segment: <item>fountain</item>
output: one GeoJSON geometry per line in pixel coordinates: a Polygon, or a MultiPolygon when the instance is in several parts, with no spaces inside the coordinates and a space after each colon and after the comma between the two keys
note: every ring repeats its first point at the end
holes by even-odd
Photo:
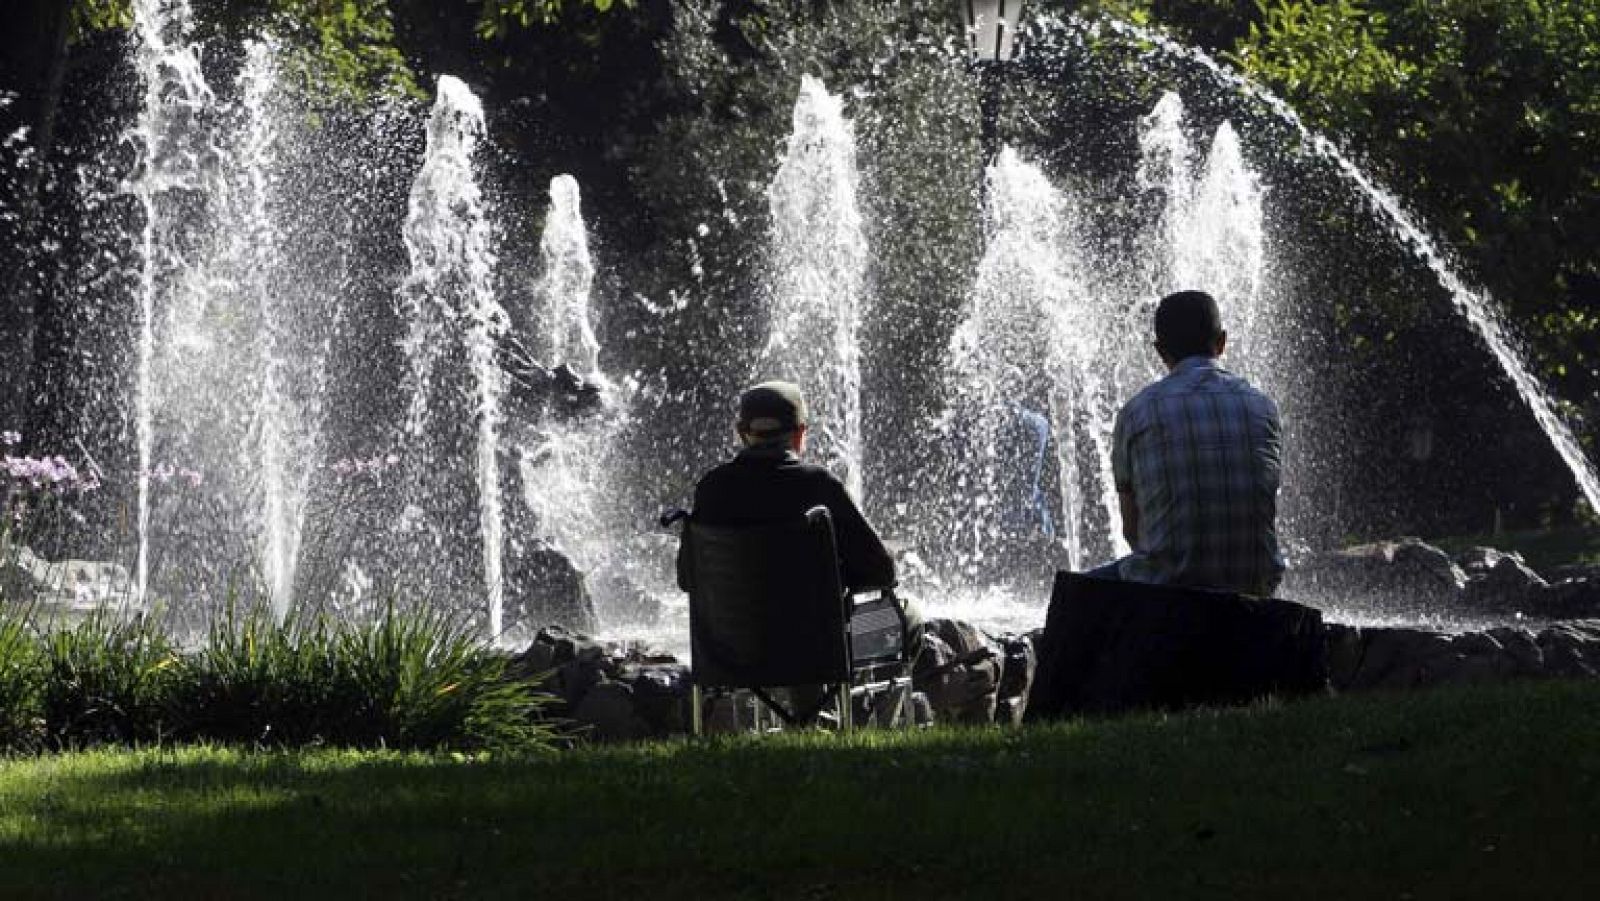
{"type": "MultiPolygon", "coordinates": [[[[1379,185],[1330,139],[1311,130],[1282,98],[1221,65],[1200,49],[1180,45],[1156,31],[1113,19],[1107,27],[1114,33],[1151,45],[1172,58],[1186,60],[1210,74],[1217,84],[1260,103],[1298,136],[1304,147],[1333,166],[1339,174],[1365,198],[1396,240],[1412,250],[1418,261],[1427,267],[1450,297],[1452,304],[1481,339],[1569,470],[1591,510],[1600,510],[1600,474],[1585,456],[1569,426],[1560,418],[1549,396],[1518,355],[1493,303],[1485,294],[1468,286],[1430,235],[1418,225],[1399,199],[1379,185]]],[[[1070,28],[1093,29],[1076,18],[1070,24],[1056,19],[1043,24],[1045,33],[1070,28]]]]}
{"type": "MultiPolygon", "coordinates": [[[[946,223],[898,195],[928,188],[869,151],[918,134],[919,163],[977,170],[970,148],[948,137],[967,127],[944,94],[918,107],[878,99],[894,76],[934,94],[969,76],[933,43],[858,70],[823,70],[839,94],[814,75],[826,55],[787,59],[766,100],[794,109],[788,124],[762,121],[758,152],[718,155],[707,196],[671,195],[687,215],[634,219],[672,223],[646,252],[609,255],[598,291],[596,254],[582,204],[617,210],[616,183],[582,198],[576,177],[552,178],[535,274],[515,268],[521,211],[544,202],[522,196],[488,139],[484,107],[461,80],[441,76],[432,110],[393,107],[394,161],[326,160],[308,148],[318,127],[278,77],[278,45],[254,41],[230,64],[202,70],[187,0],[135,0],[135,62],[144,94],[127,142],[137,153],[124,190],[137,210],[129,293],[104,302],[136,306],[129,418],[134,427],[138,596],[201,606],[248,580],[279,616],[343,590],[364,598],[341,615],[393,594],[471,613],[493,637],[551,615],[550,587],[527,573],[559,566],[592,596],[603,632],[623,623],[660,638],[683,624],[651,618],[678,600],[670,579],[670,541],[646,533],[641,509],[682,499],[696,473],[725,453],[726,429],[662,421],[683,414],[726,415],[725,386],[772,377],[803,383],[813,404],[812,458],[834,469],[879,522],[893,521],[921,562],[906,568],[935,611],[1019,627],[1039,619],[1043,584],[1054,566],[1086,567],[1126,550],[1109,460],[1115,411],[1160,370],[1147,339],[1152,302],[1168,290],[1203,284],[1220,298],[1231,337],[1229,364],[1285,402],[1290,442],[1309,433],[1293,401],[1316,388],[1293,366],[1306,311],[1288,305],[1275,169],[1253,151],[1257,122],[1218,98],[1158,88],[1123,104],[1116,136],[1087,135],[1096,155],[1054,147],[1035,119],[1055,114],[1040,69],[1087,51],[1089,36],[1146,44],[1284,123],[1358,192],[1441,285],[1493,356],[1594,505],[1600,482],[1479,292],[1470,291],[1397,202],[1278,100],[1199,54],[1132,26],[1045,19],[1031,29],[1029,83],[1008,95],[1019,114],[998,119],[1011,142],[983,173],[982,241],[962,250],[917,248],[884,267],[878,252],[901,233],[977,236],[976,203],[938,202],[946,223]],[[938,368],[945,372],[903,382],[932,397],[862,396],[883,371],[938,368]],[[948,292],[907,289],[905,274],[943,254],[948,292]],[[628,319],[638,287],[669,301],[628,319]],[[694,365],[672,368],[681,336],[695,336],[694,365]],[[357,498],[340,493],[349,474],[368,479],[357,498]],[[668,453],[661,434],[683,436],[668,453]]],[[[1312,512],[1341,486],[1315,481],[1312,512]]],[[[1284,526],[1308,546],[1317,539],[1291,517],[1284,526]]]]}
{"type": "MultiPolygon", "coordinates": [[[[513,540],[517,545],[538,544],[517,549],[519,559],[553,550],[583,574],[589,601],[614,602],[626,560],[627,529],[618,527],[618,504],[609,475],[616,462],[616,440],[626,421],[627,401],[599,367],[600,346],[592,320],[592,292],[595,275],[577,180],[562,174],[549,183],[549,205],[539,245],[542,273],[534,289],[533,343],[539,350],[535,363],[565,385],[554,390],[588,392],[593,399],[580,403],[576,397],[541,403],[518,438],[517,463],[522,502],[531,517],[513,540]]],[[[564,600],[549,585],[529,586],[544,597],[530,600],[524,618],[537,623],[539,617],[592,628],[586,604],[564,600]]]]}
{"type": "MultiPolygon", "coordinates": [[[[1007,546],[1059,537],[1069,566],[1079,567],[1084,559],[1080,498],[1079,443],[1075,430],[1080,406],[1097,392],[1092,366],[1092,332],[1080,324],[1098,321],[1102,312],[1088,289],[1069,220],[1069,203],[1038,168],[1007,147],[987,171],[987,244],[964,319],[952,338],[949,355],[952,397],[944,431],[962,451],[953,464],[961,469],[955,503],[972,507],[970,515],[961,517],[954,550],[957,562],[972,575],[994,572],[988,560],[1007,546]],[[1052,457],[1058,469],[1055,480],[1060,498],[1049,496],[1044,463],[1052,457]]],[[[1008,570],[1021,561],[1008,557],[999,561],[1008,570]]]]}
{"type": "Polygon", "coordinates": [[[138,151],[138,162],[125,190],[136,200],[142,219],[137,245],[138,323],[135,416],[137,455],[137,553],[135,579],[138,603],[148,599],[151,533],[151,481],[155,463],[155,418],[159,399],[156,379],[159,321],[173,301],[174,281],[183,266],[180,233],[195,204],[194,194],[203,190],[209,149],[204,145],[203,124],[215,100],[201,70],[197,48],[189,41],[194,21],[188,0],[134,0],[135,66],[144,89],[140,115],[127,139],[138,151]]]}
{"type": "Polygon", "coordinates": [[[460,80],[443,75],[429,121],[424,162],[413,184],[403,233],[411,269],[399,292],[408,328],[403,347],[409,364],[407,387],[410,397],[402,433],[409,494],[400,529],[414,555],[408,563],[426,594],[450,590],[451,582],[465,575],[465,561],[448,557],[472,541],[459,535],[463,497],[474,504],[481,566],[474,581],[483,587],[489,635],[502,632],[504,523],[499,441],[504,376],[496,358],[496,344],[508,325],[492,284],[496,263],[493,239],[475,169],[475,155],[484,135],[484,114],[480,102],[460,80]],[[438,572],[424,572],[436,565],[435,553],[450,561],[438,572]]]}
{"type": "Polygon", "coordinates": [[[860,326],[864,315],[869,314],[866,275],[869,252],[856,195],[858,182],[853,128],[844,116],[843,99],[830,94],[819,79],[803,76],[793,114],[793,128],[783,158],[767,192],[771,216],[769,307],[770,328],[756,379],[783,378],[806,386],[812,421],[808,439],[812,455],[838,474],[858,500],[863,496],[860,326]]]}

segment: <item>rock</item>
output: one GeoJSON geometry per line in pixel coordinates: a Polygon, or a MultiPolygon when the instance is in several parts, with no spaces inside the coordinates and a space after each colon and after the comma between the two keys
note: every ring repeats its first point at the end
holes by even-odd
{"type": "Polygon", "coordinates": [[[1405,538],[1388,546],[1391,564],[1398,568],[1424,573],[1453,590],[1459,591],[1465,584],[1466,578],[1464,573],[1444,551],[1414,538],[1405,538]]]}
{"type": "Polygon", "coordinates": [[[508,543],[509,552],[505,561],[504,628],[509,635],[524,635],[543,626],[558,622],[580,630],[592,630],[595,622],[594,608],[583,575],[565,555],[543,543],[514,541],[508,543]]]}
{"type": "Polygon", "coordinates": [[[1536,640],[1544,658],[1544,674],[1549,676],[1594,678],[1600,669],[1600,620],[1581,620],[1554,625],[1539,632],[1536,640]]]}
{"type": "Polygon", "coordinates": [[[1587,619],[1600,618],[1600,579],[1568,579],[1547,585],[1536,591],[1530,591],[1526,599],[1526,606],[1518,610],[1533,616],[1552,619],[1587,619]]]}
{"type": "Polygon", "coordinates": [[[1335,687],[1341,690],[1414,689],[1440,685],[1500,681],[1512,678],[1595,677],[1600,671],[1600,620],[1562,623],[1534,633],[1526,629],[1502,627],[1481,632],[1445,633],[1427,630],[1388,628],[1354,629],[1343,627],[1337,630],[1339,651],[1332,652],[1335,687]],[[1353,669],[1347,662],[1356,659],[1353,669]]]}
{"type": "Polygon", "coordinates": [[[1365,649],[1361,629],[1341,624],[1327,624],[1325,641],[1330,683],[1334,688],[1342,690],[1350,686],[1355,680],[1362,667],[1365,649]]]}
{"type": "Polygon", "coordinates": [[[513,656],[508,666],[508,676],[512,678],[539,679],[544,687],[560,697],[569,709],[576,705],[591,687],[616,673],[617,665],[610,657],[604,645],[586,636],[557,626],[541,629],[524,653],[513,656]]]}
{"type": "Polygon", "coordinates": [[[691,690],[688,666],[675,663],[654,663],[624,667],[622,680],[632,688],[635,710],[647,726],[650,734],[657,737],[690,732],[692,724],[689,718],[689,701],[691,690]]]}
{"type": "Polygon", "coordinates": [[[1554,584],[1572,580],[1600,582],[1600,565],[1594,564],[1575,563],[1565,564],[1551,568],[1545,574],[1547,581],[1554,584]]]}
{"type": "Polygon", "coordinates": [[[1476,576],[1487,575],[1502,559],[1512,558],[1518,563],[1526,563],[1519,552],[1504,552],[1491,547],[1475,546],[1457,555],[1455,559],[1456,564],[1462,569],[1469,579],[1476,576]]]}
{"type": "Polygon", "coordinates": [[[99,610],[112,609],[127,613],[141,613],[143,609],[135,600],[134,582],[125,566],[110,562],[74,559],[50,561],[25,546],[18,545],[12,550],[3,575],[5,596],[33,605],[32,617],[36,622],[69,625],[99,610]]]}
{"type": "Polygon", "coordinates": [[[1440,685],[1500,680],[1515,674],[1518,669],[1517,658],[1506,651],[1500,641],[1487,633],[1452,633],[1398,628],[1361,629],[1363,645],[1361,667],[1340,688],[1346,690],[1411,689],[1440,685]]]}
{"type": "Polygon", "coordinates": [[[579,702],[573,707],[571,716],[594,739],[607,742],[639,740],[652,736],[649,724],[639,715],[635,705],[634,692],[631,687],[620,682],[602,680],[588,688],[579,702]]]}
{"type": "Polygon", "coordinates": [[[996,722],[1009,725],[1021,725],[1025,714],[1027,698],[1032,686],[1036,669],[1036,659],[1032,634],[1018,635],[1007,634],[1000,637],[997,642],[1002,646],[1001,675],[997,691],[996,722]]]}
{"type": "Polygon", "coordinates": [[[1534,634],[1530,630],[1510,627],[1497,627],[1487,632],[1500,646],[1510,664],[1512,674],[1519,676],[1538,676],[1545,672],[1544,656],[1534,634]]]}
{"type": "Polygon", "coordinates": [[[1286,584],[1289,590],[1310,597],[1360,597],[1380,607],[1401,610],[1455,605],[1467,584],[1467,575],[1445,552],[1414,538],[1402,539],[1355,546],[1337,552],[1315,555],[1293,569],[1286,584]]]}
{"type": "Polygon", "coordinates": [[[1521,612],[1541,604],[1540,596],[1548,586],[1544,579],[1525,565],[1518,556],[1502,555],[1487,570],[1469,580],[1463,595],[1464,602],[1478,609],[1509,613],[1521,612]]]}
{"type": "Polygon", "coordinates": [[[1298,695],[1326,691],[1328,683],[1327,640],[1319,611],[1294,603],[1173,587],[1101,580],[1062,571],[1057,576],[1027,711],[1028,721],[1068,715],[1113,713],[1144,708],[1175,708],[1193,705],[1243,703],[1269,694],[1298,695]]]}

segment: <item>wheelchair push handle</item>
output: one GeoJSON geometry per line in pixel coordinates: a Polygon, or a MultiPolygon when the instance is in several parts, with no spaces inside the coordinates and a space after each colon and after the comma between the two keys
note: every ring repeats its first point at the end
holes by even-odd
{"type": "Polygon", "coordinates": [[[687,520],[691,517],[689,511],[681,508],[673,508],[663,512],[658,519],[659,526],[664,529],[669,529],[678,522],[687,520]]]}

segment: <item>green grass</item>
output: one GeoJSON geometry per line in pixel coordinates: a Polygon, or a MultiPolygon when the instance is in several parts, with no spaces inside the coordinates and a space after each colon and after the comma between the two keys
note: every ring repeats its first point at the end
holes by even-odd
{"type": "Polygon", "coordinates": [[[1529,683],[1410,695],[1319,700],[1283,706],[1005,730],[953,730],[596,748],[516,760],[344,751],[102,750],[0,763],[0,897],[41,897],[1046,898],[1594,898],[1600,889],[1600,683],[1529,683]]]}

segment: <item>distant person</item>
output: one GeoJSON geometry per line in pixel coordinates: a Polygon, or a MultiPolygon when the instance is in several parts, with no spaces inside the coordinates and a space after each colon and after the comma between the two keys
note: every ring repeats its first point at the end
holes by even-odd
{"type": "Polygon", "coordinates": [[[1144,389],[1122,408],[1115,421],[1112,455],[1113,473],[1130,555],[1089,573],[1102,578],[1227,590],[1257,596],[1273,595],[1285,569],[1276,534],[1276,500],[1280,479],[1281,427],[1275,402],[1217,363],[1228,343],[1216,301],[1203,291],[1184,291],[1162,298],[1155,316],[1155,347],[1170,373],[1144,389]]]}
{"type": "Polygon", "coordinates": [[[1055,538],[1055,529],[1048,496],[1044,484],[1046,460],[1052,439],[1050,422],[1044,415],[1019,403],[1013,403],[1010,408],[1013,415],[1010,425],[1011,445],[1018,451],[1013,459],[1006,507],[1008,524],[1020,527],[1048,539],[1055,538]]]}

